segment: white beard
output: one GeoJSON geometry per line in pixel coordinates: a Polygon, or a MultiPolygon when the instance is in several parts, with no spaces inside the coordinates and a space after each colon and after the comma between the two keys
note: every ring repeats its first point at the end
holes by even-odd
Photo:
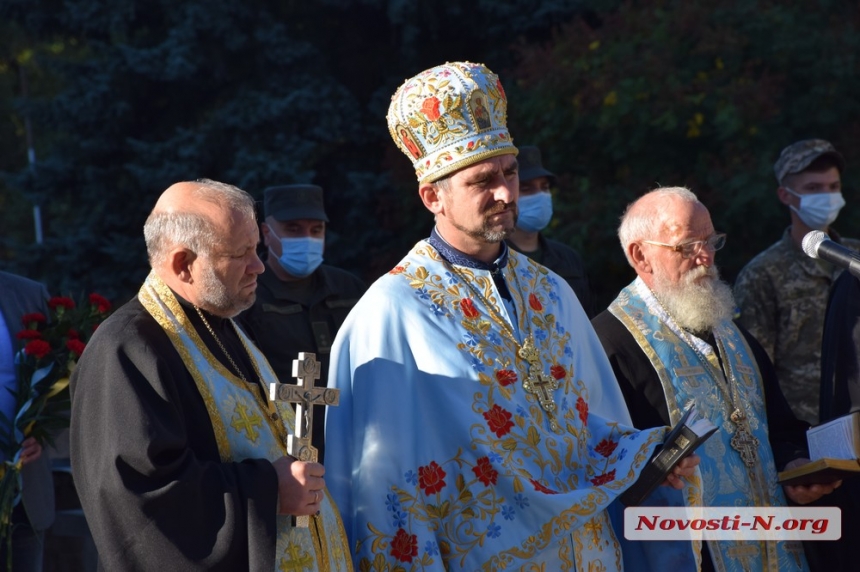
{"type": "Polygon", "coordinates": [[[699,266],[687,272],[676,285],[671,282],[661,268],[655,267],[655,279],[653,291],[664,308],[680,327],[693,333],[706,336],[721,322],[732,319],[736,305],[730,286],[720,279],[718,270],[714,267],[699,266]]]}

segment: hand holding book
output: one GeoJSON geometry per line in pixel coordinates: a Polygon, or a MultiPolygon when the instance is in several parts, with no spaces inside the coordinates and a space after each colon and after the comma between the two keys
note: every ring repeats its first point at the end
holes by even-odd
{"type": "Polygon", "coordinates": [[[695,467],[699,462],[699,457],[690,457],[694,450],[713,434],[718,428],[707,419],[699,416],[692,402],[678,423],[668,432],[660,449],[644,468],[638,480],[618,498],[627,506],[639,505],[658,486],[663,482],[677,489],[684,487],[680,477],[692,475],[695,467]]]}

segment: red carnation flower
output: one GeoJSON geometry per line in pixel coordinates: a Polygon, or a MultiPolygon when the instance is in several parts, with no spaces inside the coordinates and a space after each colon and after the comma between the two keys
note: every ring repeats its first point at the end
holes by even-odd
{"type": "Polygon", "coordinates": [[[40,331],[29,329],[19,331],[16,335],[16,338],[22,340],[30,340],[41,339],[42,335],[40,331]]]}
{"type": "Polygon", "coordinates": [[[45,315],[37,312],[33,313],[24,314],[21,319],[22,324],[26,327],[33,329],[30,325],[34,322],[39,323],[47,323],[47,319],[45,315]]]}
{"type": "Polygon", "coordinates": [[[440,118],[440,100],[434,96],[431,96],[423,101],[420,111],[431,121],[435,121],[440,118]]]}
{"type": "Polygon", "coordinates": [[[59,297],[53,297],[48,300],[48,305],[50,309],[55,310],[60,307],[70,310],[75,308],[75,301],[68,297],[59,297]]]}
{"type": "Polygon", "coordinates": [[[590,482],[595,486],[599,486],[615,480],[615,468],[607,473],[605,473],[591,479],[590,478],[590,482]]]}
{"type": "Polygon", "coordinates": [[[435,461],[431,461],[430,465],[419,467],[418,471],[419,475],[419,485],[424,491],[426,495],[434,494],[440,491],[445,485],[444,477],[447,476],[445,472],[435,461]]]}
{"type": "Polygon", "coordinates": [[[506,100],[506,94],[504,89],[500,80],[497,79],[497,83],[496,85],[498,89],[501,94],[502,98],[506,100]]]}
{"type": "Polygon", "coordinates": [[[400,527],[391,542],[391,548],[390,552],[391,556],[402,562],[407,562],[411,563],[413,559],[418,556],[417,536],[410,534],[400,527]]]}
{"type": "Polygon", "coordinates": [[[564,367],[560,365],[553,365],[550,369],[550,373],[555,379],[560,380],[566,377],[566,371],[564,367]]]}
{"type": "Polygon", "coordinates": [[[614,451],[617,447],[618,443],[608,439],[603,439],[595,448],[596,452],[604,457],[609,457],[614,451]]]}
{"type": "Polygon", "coordinates": [[[534,486],[535,490],[541,492],[545,494],[559,494],[558,492],[545,486],[536,480],[530,479],[531,484],[534,486]]]}
{"type": "Polygon", "coordinates": [[[389,274],[396,275],[400,274],[404,272],[405,272],[405,267],[401,266],[396,266],[391,271],[390,269],[389,274]]]}
{"type": "Polygon", "coordinates": [[[51,352],[51,345],[43,340],[37,339],[32,341],[31,341],[25,345],[24,350],[25,354],[36,357],[38,359],[42,359],[51,352]]]}
{"type": "Polygon", "coordinates": [[[575,408],[579,413],[579,417],[583,424],[583,425],[587,425],[588,413],[588,405],[586,401],[582,397],[578,397],[576,403],[575,408]]]}
{"type": "Polygon", "coordinates": [[[484,418],[487,420],[488,426],[496,435],[497,437],[501,437],[510,432],[514,425],[512,421],[512,414],[498,405],[499,404],[494,404],[491,410],[483,413],[484,418]]]}
{"type": "Polygon", "coordinates": [[[107,299],[100,295],[96,293],[91,293],[89,296],[89,301],[91,305],[96,307],[99,313],[105,313],[111,310],[112,305],[107,299]]]}
{"type": "Polygon", "coordinates": [[[480,312],[476,309],[472,300],[468,298],[465,298],[460,301],[460,308],[465,317],[469,319],[474,319],[480,316],[480,312]]]}
{"type": "Polygon", "coordinates": [[[507,386],[515,383],[518,379],[516,372],[509,370],[498,370],[495,374],[496,378],[501,386],[507,386]]]}
{"type": "Polygon", "coordinates": [[[488,457],[483,457],[478,460],[477,465],[472,468],[472,470],[476,476],[485,486],[494,485],[497,483],[498,473],[492,466],[488,457]]]}
{"type": "Polygon", "coordinates": [[[529,296],[529,304],[532,309],[539,312],[543,310],[543,307],[539,299],[536,294],[532,293],[529,296]]]}
{"type": "Polygon", "coordinates": [[[81,356],[85,348],[85,343],[84,343],[78,339],[69,339],[66,344],[67,349],[78,357],[81,356]]]}

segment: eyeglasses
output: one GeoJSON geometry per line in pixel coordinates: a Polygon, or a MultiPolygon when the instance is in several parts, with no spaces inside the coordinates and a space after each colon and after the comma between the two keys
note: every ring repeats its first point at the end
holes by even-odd
{"type": "Polygon", "coordinates": [[[706,246],[709,250],[714,252],[720,250],[725,246],[726,238],[726,233],[716,233],[707,239],[694,241],[672,245],[654,241],[644,240],[642,242],[648,244],[668,248],[681,254],[682,258],[687,259],[692,258],[699,255],[702,248],[706,246]]]}

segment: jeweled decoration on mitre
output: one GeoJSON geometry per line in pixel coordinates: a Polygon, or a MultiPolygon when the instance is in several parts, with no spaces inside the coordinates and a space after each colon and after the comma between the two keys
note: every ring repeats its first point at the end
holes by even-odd
{"type": "Polygon", "coordinates": [[[466,62],[452,62],[432,68],[408,80],[398,88],[392,98],[387,117],[390,134],[400,149],[412,160],[419,183],[432,182],[458,170],[493,156],[517,153],[506,126],[506,95],[498,77],[482,64],[466,62]]]}

